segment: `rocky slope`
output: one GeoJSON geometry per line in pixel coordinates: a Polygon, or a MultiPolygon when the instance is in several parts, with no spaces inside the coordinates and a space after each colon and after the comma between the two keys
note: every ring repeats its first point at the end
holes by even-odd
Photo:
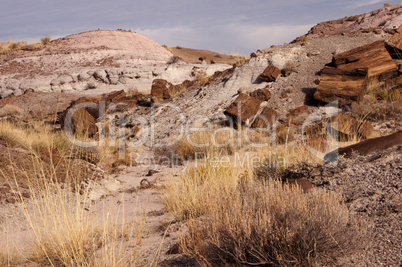
{"type": "Polygon", "coordinates": [[[362,30],[374,30],[374,28],[378,32],[393,30],[399,27],[402,23],[402,6],[385,5],[383,8],[369,12],[364,14],[347,17],[340,19],[332,21],[323,22],[316,25],[308,32],[307,36],[313,38],[332,35],[338,35],[344,33],[356,32],[362,30]]]}

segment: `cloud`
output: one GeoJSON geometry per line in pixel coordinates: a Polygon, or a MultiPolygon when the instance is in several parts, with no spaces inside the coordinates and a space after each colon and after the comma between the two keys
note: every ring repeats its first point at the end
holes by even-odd
{"type": "Polygon", "coordinates": [[[385,3],[384,0],[372,0],[368,1],[359,1],[355,3],[351,2],[351,5],[355,7],[356,8],[357,8],[373,5],[381,3],[385,3]]]}
{"type": "Polygon", "coordinates": [[[237,53],[247,55],[258,49],[263,49],[272,45],[276,45],[291,41],[295,38],[306,33],[314,24],[296,25],[276,25],[268,26],[266,25],[233,23],[219,27],[188,27],[182,26],[178,27],[151,29],[135,29],[139,33],[145,35],[157,42],[161,44],[165,44],[169,46],[174,46],[179,45],[185,47],[208,49],[219,52],[230,53],[237,53]]]}
{"type": "Polygon", "coordinates": [[[249,25],[231,25],[230,29],[236,38],[238,44],[244,49],[250,49],[254,48],[254,50],[267,48],[271,45],[279,45],[284,43],[288,43],[297,37],[307,33],[309,29],[313,26],[313,24],[297,25],[255,25],[251,24],[249,25]]]}

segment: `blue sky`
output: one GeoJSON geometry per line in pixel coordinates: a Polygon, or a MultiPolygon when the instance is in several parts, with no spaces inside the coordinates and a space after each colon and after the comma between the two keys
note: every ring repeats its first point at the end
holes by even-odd
{"type": "MultiPolygon", "coordinates": [[[[235,53],[246,55],[253,51],[288,42],[305,33],[314,25],[320,22],[363,13],[382,7],[386,1],[372,0],[258,0],[154,0],[142,1],[118,0],[72,0],[68,1],[50,0],[0,0],[0,41],[18,40],[36,41],[49,34],[53,39],[76,33],[98,29],[129,29],[145,35],[161,44],[213,50],[218,52],[235,53]]],[[[387,1],[392,4],[396,4],[402,1],[387,1]]]]}

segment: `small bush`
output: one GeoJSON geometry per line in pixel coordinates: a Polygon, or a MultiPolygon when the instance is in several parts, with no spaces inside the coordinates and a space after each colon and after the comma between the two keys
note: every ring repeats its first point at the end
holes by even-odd
{"type": "Polygon", "coordinates": [[[400,101],[401,99],[400,89],[386,89],[382,91],[379,94],[380,99],[384,100],[388,102],[391,102],[400,101]]]}
{"type": "Polygon", "coordinates": [[[173,64],[178,63],[181,59],[180,57],[176,56],[172,56],[167,63],[168,64],[173,64]]]}
{"type": "Polygon", "coordinates": [[[202,221],[189,221],[189,234],[181,240],[181,247],[185,254],[195,258],[201,265],[212,266],[309,266],[335,264],[337,258],[353,253],[364,247],[364,237],[366,229],[363,220],[354,219],[349,216],[347,207],[343,202],[341,194],[318,189],[314,189],[305,194],[300,188],[284,185],[280,182],[272,181],[265,184],[250,182],[241,182],[236,191],[220,192],[219,199],[212,203],[208,203],[206,216],[202,221]]]}
{"type": "Polygon", "coordinates": [[[356,16],[351,16],[346,18],[345,20],[348,21],[357,21],[359,17],[358,15],[354,15],[356,16]]]}
{"type": "Polygon", "coordinates": [[[233,142],[233,129],[228,129],[221,131],[205,131],[195,132],[185,136],[179,141],[175,148],[177,155],[185,159],[193,159],[201,155],[209,156],[218,155],[230,155],[234,153],[235,149],[233,142]]]}
{"type": "Polygon", "coordinates": [[[284,144],[293,140],[294,132],[294,130],[293,129],[283,125],[279,124],[277,128],[275,129],[276,133],[276,140],[277,144],[284,144]]]}
{"type": "Polygon", "coordinates": [[[297,67],[295,62],[293,61],[287,61],[284,66],[282,72],[282,74],[286,77],[293,73],[297,72],[297,67]]]}
{"type": "Polygon", "coordinates": [[[41,38],[41,43],[44,45],[46,45],[50,43],[51,41],[51,37],[50,36],[46,36],[41,38]]]}

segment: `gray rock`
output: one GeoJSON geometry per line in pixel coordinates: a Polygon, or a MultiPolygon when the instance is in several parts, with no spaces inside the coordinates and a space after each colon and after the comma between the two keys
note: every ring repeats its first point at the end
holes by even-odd
{"type": "Polygon", "coordinates": [[[60,84],[60,80],[57,78],[53,79],[52,79],[50,83],[51,86],[59,86],[60,84]]]}
{"type": "Polygon", "coordinates": [[[108,81],[109,79],[110,84],[116,85],[118,83],[119,79],[119,75],[118,71],[114,70],[106,70],[108,81]]]}
{"type": "Polygon", "coordinates": [[[83,73],[78,74],[78,81],[86,81],[90,79],[91,77],[92,76],[87,73],[83,72],[83,73]]]}
{"type": "Polygon", "coordinates": [[[67,75],[61,75],[59,78],[60,84],[63,84],[61,85],[71,83],[75,80],[71,77],[73,76],[67,75]]]}
{"type": "Polygon", "coordinates": [[[86,86],[85,88],[86,90],[91,89],[96,89],[96,87],[97,87],[95,82],[93,81],[89,81],[86,86]]]}
{"type": "Polygon", "coordinates": [[[104,83],[105,83],[109,84],[110,82],[108,78],[108,76],[105,70],[98,70],[96,71],[95,71],[93,75],[95,79],[104,83]]]}

